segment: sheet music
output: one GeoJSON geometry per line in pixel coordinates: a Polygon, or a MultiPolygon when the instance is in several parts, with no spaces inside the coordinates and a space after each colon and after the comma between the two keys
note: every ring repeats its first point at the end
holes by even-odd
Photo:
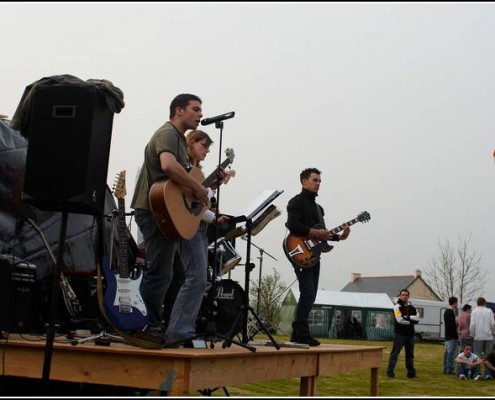
{"type": "Polygon", "coordinates": [[[281,211],[273,204],[271,204],[262,212],[258,215],[256,217],[253,221],[251,229],[251,234],[254,236],[261,232],[268,223],[274,219],[281,215],[281,211]]]}
{"type": "Polygon", "coordinates": [[[259,213],[272,202],[276,198],[283,193],[283,189],[282,191],[270,189],[266,189],[258,195],[248,206],[243,209],[239,211],[238,216],[242,216],[246,218],[246,220],[250,220],[259,213]]]}

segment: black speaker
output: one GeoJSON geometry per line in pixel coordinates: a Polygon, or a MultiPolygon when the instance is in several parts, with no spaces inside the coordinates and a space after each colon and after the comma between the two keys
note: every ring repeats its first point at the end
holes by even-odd
{"type": "Polygon", "coordinates": [[[54,85],[40,85],[33,88],[30,108],[27,156],[22,199],[43,210],[56,211],[65,211],[77,213],[98,215],[103,213],[113,119],[113,113],[106,103],[104,95],[98,87],[90,84],[84,85],[56,84],[54,85]]]}

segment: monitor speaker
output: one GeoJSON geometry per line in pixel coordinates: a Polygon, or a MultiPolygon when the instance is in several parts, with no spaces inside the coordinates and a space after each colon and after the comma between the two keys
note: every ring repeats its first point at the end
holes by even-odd
{"type": "Polygon", "coordinates": [[[103,213],[113,120],[113,112],[109,109],[101,89],[93,85],[56,85],[40,85],[33,88],[29,119],[27,156],[22,199],[41,209],[51,211],[64,211],[77,213],[99,215],[103,213]]]}

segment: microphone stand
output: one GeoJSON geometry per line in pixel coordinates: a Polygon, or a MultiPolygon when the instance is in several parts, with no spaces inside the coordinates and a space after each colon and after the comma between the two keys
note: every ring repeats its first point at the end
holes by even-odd
{"type": "Polygon", "coordinates": [[[257,300],[257,313],[259,316],[260,312],[260,299],[261,289],[262,269],[263,257],[263,253],[265,253],[273,259],[273,260],[278,261],[277,259],[267,252],[262,248],[261,248],[251,241],[251,244],[255,247],[260,251],[260,256],[258,257],[260,261],[259,270],[260,268],[259,275],[258,283],[257,300]]]}
{"type": "MultiPolygon", "coordinates": [[[[255,353],[255,348],[244,343],[232,339],[232,335],[228,336],[218,333],[216,326],[215,317],[218,314],[214,311],[215,305],[216,284],[217,276],[217,269],[221,267],[221,259],[219,265],[214,265],[212,268],[212,284],[207,294],[206,321],[205,331],[197,334],[190,338],[178,340],[170,343],[163,347],[174,347],[178,344],[187,341],[191,341],[194,343],[194,339],[201,337],[210,339],[210,348],[214,348],[215,338],[219,338],[224,339],[223,347],[229,346],[234,343],[255,353]]],[[[220,134],[217,173],[217,181],[216,195],[217,203],[215,213],[216,222],[219,218],[220,198],[220,186],[221,178],[220,171],[222,160],[222,144],[223,122],[222,120],[215,122],[215,127],[220,130],[220,134]]],[[[215,261],[218,251],[218,245],[217,241],[218,235],[218,224],[215,222],[214,247],[214,259],[215,261]]]]}

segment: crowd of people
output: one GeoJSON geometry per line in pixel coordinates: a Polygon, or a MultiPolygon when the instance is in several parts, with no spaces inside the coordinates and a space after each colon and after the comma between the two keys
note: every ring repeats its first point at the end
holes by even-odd
{"type": "MultiPolygon", "coordinates": [[[[444,331],[443,374],[456,376],[461,380],[490,380],[495,379],[495,319],[493,311],[487,307],[485,298],[481,297],[477,298],[477,306],[472,310],[471,304],[465,304],[462,308],[462,314],[458,310],[458,298],[453,296],[448,299],[449,308],[445,309],[443,316],[444,324],[444,331]]],[[[401,350],[405,347],[405,364],[408,378],[417,378],[414,362],[415,334],[415,326],[419,321],[417,310],[409,300],[409,293],[408,289],[402,289],[394,306],[394,339],[386,373],[389,378],[395,378],[394,370],[401,350]]]]}
{"type": "Polygon", "coordinates": [[[491,380],[495,378],[495,350],[494,346],[495,326],[494,312],[486,306],[486,301],[484,297],[478,297],[474,311],[469,303],[462,306],[462,314],[458,310],[458,298],[454,296],[449,298],[449,308],[444,311],[445,336],[443,366],[443,373],[449,375],[455,375],[462,380],[472,379],[477,380],[491,380]]]}

